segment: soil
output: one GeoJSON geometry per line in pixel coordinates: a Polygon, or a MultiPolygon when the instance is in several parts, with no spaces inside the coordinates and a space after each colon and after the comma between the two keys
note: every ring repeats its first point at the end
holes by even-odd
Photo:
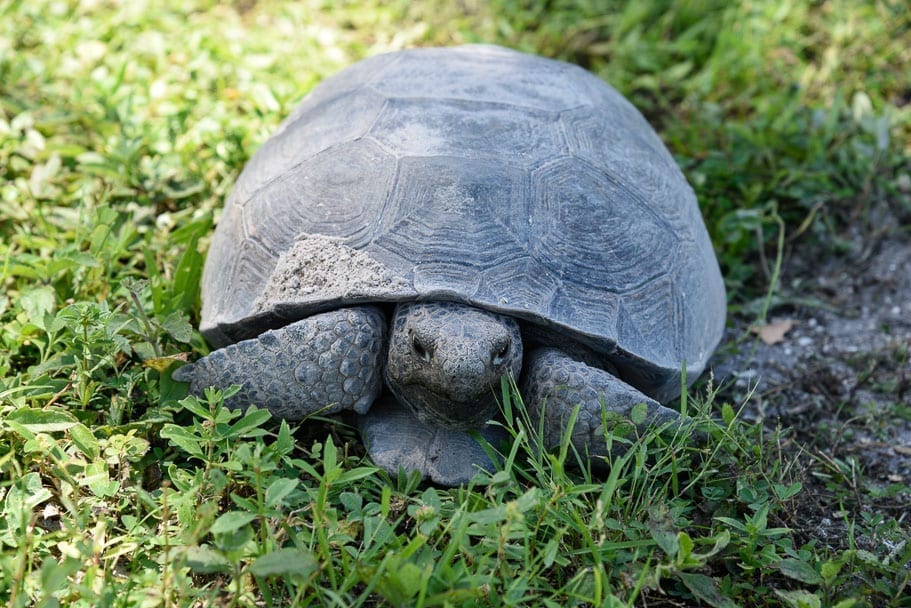
{"type": "Polygon", "coordinates": [[[721,396],[733,404],[745,404],[741,416],[744,422],[788,429],[790,451],[799,461],[798,475],[806,490],[800,494],[789,525],[800,528],[805,538],[843,549],[853,541],[857,548],[889,554],[888,541],[866,537],[848,539],[850,522],[877,514],[897,521],[905,538],[911,541],[911,335],[911,236],[894,231],[888,237],[856,237],[850,253],[834,257],[816,247],[793,252],[783,265],[779,305],[773,308],[766,324],[769,330],[788,330],[781,336],[766,334],[767,343],[757,336],[755,324],[735,317],[713,365],[716,381],[721,383],[721,396]]]}
{"type": "Polygon", "coordinates": [[[344,245],[339,239],[318,235],[304,235],[299,238],[279,259],[266,287],[253,306],[255,312],[267,311],[284,303],[294,304],[302,301],[319,300],[371,298],[388,299],[393,295],[404,296],[412,291],[407,281],[394,275],[392,271],[364,251],[344,245]]]}

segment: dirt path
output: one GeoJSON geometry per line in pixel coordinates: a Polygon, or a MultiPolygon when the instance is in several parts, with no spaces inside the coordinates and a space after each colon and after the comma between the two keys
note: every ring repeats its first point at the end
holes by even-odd
{"type": "Polygon", "coordinates": [[[716,378],[725,384],[721,395],[735,403],[746,403],[742,419],[791,429],[791,447],[802,454],[804,486],[810,489],[798,506],[801,525],[808,535],[839,546],[846,542],[845,509],[850,519],[864,513],[880,513],[894,518],[911,534],[911,362],[911,237],[898,235],[884,238],[870,253],[825,259],[809,255],[793,256],[782,273],[781,294],[787,304],[775,307],[770,319],[773,329],[783,330],[793,324],[779,340],[769,345],[753,337],[737,342],[747,332],[748,323],[735,321],[735,328],[729,331],[727,346],[717,354],[714,366],[716,378]]]}

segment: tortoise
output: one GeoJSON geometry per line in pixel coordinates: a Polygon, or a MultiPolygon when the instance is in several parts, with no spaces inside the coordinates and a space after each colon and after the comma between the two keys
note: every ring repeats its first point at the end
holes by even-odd
{"type": "Polygon", "coordinates": [[[662,404],[679,395],[683,365],[692,381],[702,372],[723,331],[726,306],[721,274],[693,192],[667,149],[640,113],[614,89],[581,67],[490,45],[392,51],[357,63],[320,83],[249,160],[227,201],[208,252],[201,288],[201,333],[216,350],[173,374],[197,394],[208,386],[242,385],[229,406],[264,405],[277,417],[293,420],[352,409],[372,460],[387,471],[416,470],[440,485],[458,485],[492,463],[476,437],[498,438],[498,397],[502,377],[515,377],[532,423],[541,423],[548,447],[559,443],[574,407],[580,407],[570,436],[574,447],[594,460],[605,456],[605,413],[645,425],[679,421],[679,412],[662,404]],[[631,411],[645,403],[646,421],[631,411]]]}

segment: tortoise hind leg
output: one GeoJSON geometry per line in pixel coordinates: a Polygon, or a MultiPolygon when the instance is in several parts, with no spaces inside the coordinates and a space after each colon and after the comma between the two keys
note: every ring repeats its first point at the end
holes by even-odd
{"type": "Polygon", "coordinates": [[[572,444],[579,453],[594,456],[607,456],[603,420],[630,425],[633,408],[639,404],[646,404],[645,421],[636,426],[641,431],[650,426],[680,421],[679,413],[658,403],[605,370],[587,365],[554,348],[538,348],[527,357],[520,389],[532,422],[537,427],[543,416],[544,444],[549,449],[559,446],[573,409],[579,405],[580,410],[571,434],[572,444]]]}
{"type": "Polygon", "coordinates": [[[315,413],[333,414],[347,408],[365,414],[378,395],[382,385],[381,360],[386,332],[386,322],[383,314],[378,308],[366,306],[340,309],[312,316],[279,329],[267,331],[255,338],[230,345],[179,369],[173,375],[174,379],[190,383],[190,393],[200,395],[209,385],[223,390],[234,384],[243,386],[239,392],[227,400],[226,405],[233,408],[244,408],[251,404],[267,407],[274,416],[296,421],[315,413]]]}

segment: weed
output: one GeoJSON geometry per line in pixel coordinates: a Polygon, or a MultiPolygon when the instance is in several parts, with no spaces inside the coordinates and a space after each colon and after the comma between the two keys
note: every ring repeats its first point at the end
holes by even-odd
{"type": "MultiPolygon", "coordinates": [[[[676,156],[700,199],[736,311],[763,316],[775,300],[776,264],[791,246],[806,241],[847,252],[846,229],[872,230],[883,207],[907,216],[909,187],[908,12],[902,2],[630,2],[411,2],[109,3],[12,0],[0,3],[0,592],[8,606],[521,605],[907,606],[910,555],[903,482],[873,483],[854,460],[796,452],[787,435],[744,424],[712,388],[685,397],[693,423],[673,432],[605,436],[606,445],[627,448],[595,468],[565,440],[556,451],[543,450],[514,387],[503,386],[504,421],[512,439],[500,466],[460,488],[441,491],[408,474],[388,475],[360,457],[350,429],[309,421],[303,430],[270,419],[262,410],[227,411],[221,392],[187,399],[167,374],[174,361],[208,351],[196,327],[202,262],[219,209],[247,158],[316,82],[359,57],[410,45],[489,41],[578,62],[605,78],[641,107],[676,156]]],[[[881,383],[872,369],[876,390],[903,393],[907,380],[898,372],[881,383]]],[[[889,369],[907,363],[907,349],[897,351],[889,369]]],[[[896,415],[909,415],[897,398],[896,415]]]]}

